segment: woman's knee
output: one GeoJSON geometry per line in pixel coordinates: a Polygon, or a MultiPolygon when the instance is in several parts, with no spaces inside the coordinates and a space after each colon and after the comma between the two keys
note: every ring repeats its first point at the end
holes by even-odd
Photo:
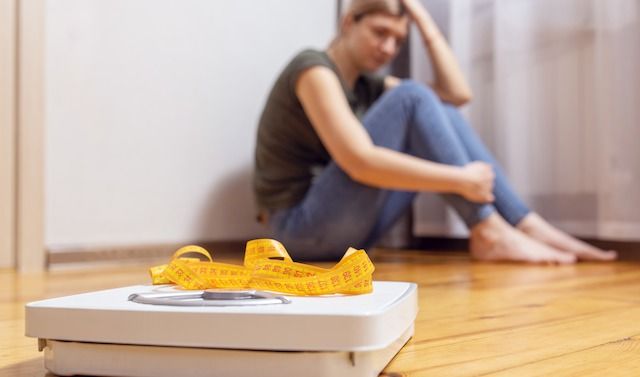
{"type": "Polygon", "coordinates": [[[401,82],[395,89],[394,87],[394,92],[399,95],[404,95],[414,99],[437,103],[441,103],[440,99],[434,91],[428,86],[424,84],[414,80],[410,79],[406,79],[401,82]]]}
{"type": "Polygon", "coordinates": [[[454,106],[448,103],[443,103],[443,108],[445,113],[451,122],[455,124],[459,123],[462,118],[462,116],[458,109],[454,106]]]}
{"type": "Polygon", "coordinates": [[[443,103],[443,107],[446,114],[450,122],[453,126],[459,130],[465,130],[469,128],[468,122],[457,107],[453,105],[447,103],[443,103]]]}

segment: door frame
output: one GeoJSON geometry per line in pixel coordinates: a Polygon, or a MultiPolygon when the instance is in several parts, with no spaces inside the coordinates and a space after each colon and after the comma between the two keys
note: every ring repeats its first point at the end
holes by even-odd
{"type": "Polygon", "coordinates": [[[17,167],[17,234],[16,238],[17,254],[17,267],[20,272],[41,271],[46,268],[46,259],[44,217],[44,130],[44,103],[44,83],[45,18],[46,0],[41,0],[18,1],[18,79],[17,134],[18,140],[17,167]]]}
{"type": "Polygon", "coordinates": [[[0,268],[14,268],[16,264],[16,180],[17,126],[17,83],[16,79],[17,71],[17,0],[0,0],[0,51],[4,52],[0,56],[0,268]]]}
{"type": "Polygon", "coordinates": [[[45,0],[0,0],[0,47],[4,53],[0,57],[0,203],[2,209],[0,216],[0,268],[15,268],[21,272],[36,272],[46,269],[46,258],[44,226],[44,96],[45,0]]]}

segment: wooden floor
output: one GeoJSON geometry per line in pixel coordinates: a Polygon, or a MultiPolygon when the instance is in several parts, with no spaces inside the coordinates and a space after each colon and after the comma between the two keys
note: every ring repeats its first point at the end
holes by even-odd
{"type": "MultiPolygon", "coordinates": [[[[398,376],[640,376],[640,263],[636,261],[556,267],[471,263],[465,253],[437,253],[379,250],[373,253],[377,280],[405,280],[419,283],[420,312],[417,319],[415,336],[389,365],[385,374],[398,376]]],[[[147,282],[146,264],[76,270],[55,271],[38,275],[18,275],[11,271],[0,271],[0,376],[24,377],[45,376],[42,354],[37,351],[36,340],[24,337],[24,304],[29,301],[87,291],[147,282]]]]}

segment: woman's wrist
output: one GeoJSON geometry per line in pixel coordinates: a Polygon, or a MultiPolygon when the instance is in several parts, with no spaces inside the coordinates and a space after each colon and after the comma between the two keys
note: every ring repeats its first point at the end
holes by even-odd
{"type": "Polygon", "coordinates": [[[449,171],[447,182],[447,187],[444,192],[447,192],[461,195],[467,191],[470,184],[469,177],[464,167],[465,166],[458,166],[446,165],[449,171]]]}

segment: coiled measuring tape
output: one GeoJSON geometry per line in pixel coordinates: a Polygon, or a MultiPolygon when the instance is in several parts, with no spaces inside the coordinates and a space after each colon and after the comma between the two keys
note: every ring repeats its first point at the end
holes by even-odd
{"type": "Polygon", "coordinates": [[[202,247],[191,245],[183,247],[176,251],[170,263],[149,268],[153,284],[176,284],[187,290],[201,290],[213,288],[248,288],[304,296],[333,294],[337,293],[354,295],[372,292],[372,275],[374,266],[364,250],[349,248],[343,257],[334,267],[327,269],[305,264],[294,262],[280,242],[270,239],[255,239],[247,242],[243,266],[214,262],[209,252],[202,247]],[[204,256],[208,261],[182,256],[188,253],[196,253],[204,256]]]}

